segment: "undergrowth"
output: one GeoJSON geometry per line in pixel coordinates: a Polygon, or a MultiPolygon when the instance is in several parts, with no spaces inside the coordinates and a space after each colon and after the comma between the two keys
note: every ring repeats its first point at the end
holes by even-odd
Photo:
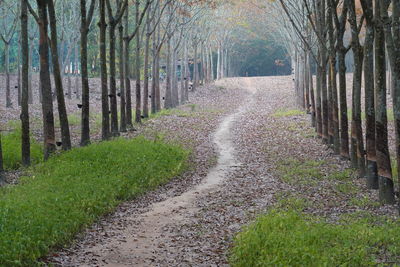
{"type": "MultiPolygon", "coordinates": [[[[18,126],[11,131],[12,132],[6,133],[1,135],[3,158],[4,170],[15,170],[21,167],[22,163],[21,148],[21,128],[22,127],[18,126]]],[[[39,162],[43,160],[42,146],[38,143],[31,137],[30,143],[31,143],[30,149],[31,153],[31,162],[34,164],[39,162]]]]}
{"type": "Polygon", "coordinates": [[[258,218],[256,222],[245,228],[235,239],[235,245],[231,252],[230,262],[232,266],[351,266],[371,266],[400,263],[400,222],[387,220],[377,225],[361,218],[354,218],[338,224],[330,224],[321,218],[309,215],[297,210],[280,211],[275,209],[258,218]]]}
{"type": "Polygon", "coordinates": [[[132,140],[118,139],[72,150],[53,157],[46,162],[39,164],[32,168],[30,177],[22,177],[19,185],[7,187],[0,189],[0,266],[32,266],[38,264],[37,259],[48,254],[51,248],[69,243],[80,230],[94,222],[100,216],[112,211],[122,201],[133,198],[167,181],[181,172],[184,168],[188,152],[177,146],[168,145],[157,141],[150,141],[141,137],[132,140]]]}

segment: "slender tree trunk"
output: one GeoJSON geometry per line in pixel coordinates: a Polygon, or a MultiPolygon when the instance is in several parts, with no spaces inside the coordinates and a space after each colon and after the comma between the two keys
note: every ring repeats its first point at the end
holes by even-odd
{"type": "Polygon", "coordinates": [[[377,0],[375,2],[375,15],[376,19],[375,30],[375,68],[376,72],[375,81],[376,105],[376,153],[378,170],[379,184],[379,196],[382,203],[392,204],[395,202],[394,195],[394,184],[392,178],[392,173],[390,157],[388,145],[387,115],[386,94],[386,69],[385,46],[385,39],[383,25],[380,14],[381,1],[377,0]]]}
{"type": "Polygon", "coordinates": [[[171,90],[172,94],[172,106],[175,107],[179,105],[179,98],[177,76],[177,50],[175,42],[174,43],[172,52],[172,86],[171,90]]]}
{"type": "MultiPolygon", "coordinates": [[[[140,54],[141,44],[140,35],[138,32],[136,35],[136,88],[136,117],[135,121],[138,123],[141,123],[141,79],[140,74],[141,76],[140,69],[140,54]]],[[[136,1],[136,17],[135,15],[136,23],[136,27],[140,26],[139,25],[140,7],[140,1],[136,1]]]]}
{"type": "Polygon", "coordinates": [[[370,189],[379,189],[376,156],[375,129],[375,104],[374,81],[374,59],[374,33],[373,10],[373,5],[372,0],[364,0],[361,1],[366,19],[366,34],[364,44],[364,77],[366,121],[366,157],[367,169],[366,167],[367,187],[370,189]]]}
{"type": "Polygon", "coordinates": [[[166,68],[167,66],[166,75],[166,87],[165,104],[165,108],[168,109],[172,108],[172,101],[171,82],[171,40],[169,37],[167,44],[167,51],[166,68]]]}
{"type": "Polygon", "coordinates": [[[311,118],[312,126],[315,127],[316,127],[316,108],[315,103],[314,88],[314,84],[312,71],[311,66],[311,58],[309,50],[308,53],[308,62],[307,66],[309,78],[310,92],[311,109],[311,118]]]}
{"type": "Polygon", "coordinates": [[[193,63],[194,61],[193,76],[193,86],[192,91],[196,91],[198,84],[199,77],[198,68],[198,59],[197,61],[198,53],[198,45],[197,41],[194,45],[194,56],[193,63]]]}
{"type": "Polygon", "coordinates": [[[44,159],[47,160],[50,156],[56,149],[55,142],[54,120],[51,84],[49,65],[49,55],[48,32],[47,2],[46,0],[37,0],[39,23],[40,38],[39,43],[40,67],[41,95],[42,93],[42,106],[44,135],[44,159]]]}
{"type": "Polygon", "coordinates": [[[28,90],[28,102],[29,104],[33,104],[33,97],[32,82],[33,64],[33,46],[34,44],[32,40],[31,43],[29,45],[29,67],[28,90]]]}
{"type": "MultiPolygon", "coordinates": [[[[21,83],[22,87],[21,104],[21,130],[22,134],[21,139],[21,148],[22,162],[23,166],[29,166],[31,162],[30,155],[30,136],[29,113],[29,90],[28,86],[29,76],[29,65],[30,67],[29,58],[28,23],[28,11],[27,4],[25,0],[21,0],[21,39],[22,61],[22,79],[21,83]]],[[[2,183],[2,179],[1,171],[2,173],[1,146],[1,140],[0,142],[0,183],[2,183]]]]}
{"type": "Polygon", "coordinates": [[[187,39],[185,38],[183,42],[183,46],[181,50],[182,55],[181,66],[181,86],[180,101],[183,105],[186,101],[185,93],[186,94],[185,90],[186,72],[186,58],[185,51],[187,44],[187,39]]]}
{"type": "Polygon", "coordinates": [[[146,21],[146,36],[145,43],[144,64],[144,89],[143,96],[144,94],[143,103],[143,116],[146,118],[150,117],[149,116],[149,67],[150,47],[151,29],[150,16],[151,12],[151,8],[149,7],[147,16],[146,21]]]}
{"type": "Polygon", "coordinates": [[[107,80],[107,70],[106,47],[106,27],[107,27],[105,19],[105,0],[100,0],[100,20],[99,24],[100,30],[100,55],[101,81],[102,103],[102,139],[107,141],[110,137],[110,133],[109,108],[107,80]]]}
{"type": "Polygon", "coordinates": [[[188,40],[186,40],[184,50],[184,59],[185,71],[184,76],[185,82],[184,86],[185,88],[184,90],[185,94],[184,99],[185,97],[185,101],[189,101],[189,90],[190,72],[189,64],[188,47],[188,40]]]}
{"type": "MultiPolygon", "coordinates": [[[[82,94],[82,102],[81,125],[81,136],[80,145],[83,146],[90,144],[90,95],[88,75],[88,50],[87,44],[88,40],[88,24],[87,17],[86,4],[86,0],[80,0],[81,22],[81,27],[80,31],[81,35],[81,44],[80,42],[81,56],[80,58],[81,62],[81,72],[82,94]]],[[[68,95],[70,99],[71,96],[71,92],[69,88],[68,95]]],[[[70,73],[68,73],[68,77],[70,80],[70,73]]],[[[68,59],[67,63],[70,64],[70,60],[68,59]]],[[[68,64],[68,70],[71,68],[68,64]]]]}
{"type": "Polygon", "coordinates": [[[151,94],[151,110],[152,114],[155,114],[157,112],[156,97],[156,63],[157,49],[155,31],[153,34],[152,53],[152,75],[151,94]]]}
{"type": "Polygon", "coordinates": [[[155,68],[155,72],[156,76],[154,77],[155,79],[155,88],[156,106],[157,112],[161,111],[161,101],[160,82],[160,51],[157,51],[156,55],[155,68]]]}
{"type": "Polygon", "coordinates": [[[75,49],[75,74],[74,78],[75,82],[75,95],[77,100],[81,99],[80,98],[79,78],[79,48],[76,44],[75,49]]]}
{"type": "Polygon", "coordinates": [[[5,48],[4,56],[5,72],[6,76],[6,107],[8,108],[12,107],[11,95],[10,88],[10,68],[9,70],[10,58],[9,60],[10,54],[9,49],[10,45],[9,42],[5,42],[4,44],[5,48]]]}
{"type": "Polygon", "coordinates": [[[21,40],[19,40],[17,56],[17,83],[18,101],[18,106],[21,106],[21,71],[21,43],[20,45],[21,40]]]}
{"type": "Polygon", "coordinates": [[[114,137],[119,135],[118,122],[118,112],[117,103],[116,80],[116,46],[115,33],[116,25],[113,20],[109,22],[109,58],[110,76],[109,83],[110,89],[109,100],[110,98],[111,121],[111,133],[114,137]]]}
{"type": "Polygon", "coordinates": [[[123,32],[123,28],[122,21],[119,26],[119,64],[120,86],[120,90],[119,94],[120,98],[120,112],[121,116],[120,121],[120,131],[122,132],[126,132],[127,130],[126,115],[126,101],[125,96],[126,98],[125,85],[125,76],[126,74],[124,73],[125,69],[124,47],[123,32]]]}
{"type": "Polygon", "coordinates": [[[126,8],[124,16],[125,33],[124,46],[124,71],[125,79],[126,101],[126,123],[128,127],[132,129],[133,128],[132,109],[132,101],[131,90],[130,73],[131,75],[130,68],[129,41],[127,37],[129,33],[129,8],[126,8]]]}
{"type": "MultiPolygon", "coordinates": [[[[394,56],[392,57],[393,63],[391,68],[392,72],[393,80],[393,107],[395,123],[396,146],[397,166],[400,166],[400,30],[399,32],[400,26],[400,2],[393,0],[392,3],[392,18],[394,31],[393,32],[394,56]]],[[[397,178],[400,183],[400,172],[398,172],[398,176],[397,178]]]]}
{"type": "Polygon", "coordinates": [[[71,149],[71,143],[69,126],[67,113],[64,96],[61,73],[58,55],[57,30],[56,21],[56,17],[53,0],[48,0],[48,9],[50,21],[51,35],[51,47],[54,76],[56,90],[57,104],[61,129],[61,133],[62,145],[63,150],[67,150],[71,149]]]}
{"type": "Polygon", "coordinates": [[[320,138],[322,138],[322,117],[321,98],[321,69],[318,65],[317,67],[316,82],[316,115],[317,133],[320,138]]]}

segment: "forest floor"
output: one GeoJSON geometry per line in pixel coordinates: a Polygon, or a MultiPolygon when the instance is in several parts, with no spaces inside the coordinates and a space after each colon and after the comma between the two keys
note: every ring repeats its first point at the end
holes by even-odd
{"type": "MultiPolygon", "coordinates": [[[[273,207],[301,206],[303,212],[325,218],[328,222],[336,222],[345,218],[397,218],[397,208],[393,206],[379,206],[377,192],[366,189],[364,180],[358,178],[347,162],[334,155],[315,135],[308,116],[296,109],[290,77],[263,77],[259,78],[235,78],[219,81],[214,85],[201,88],[191,96],[191,102],[156,119],[146,122],[135,135],[143,134],[149,138],[162,138],[170,142],[181,144],[193,150],[189,169],[180,177],[155,191],[123,204],[113,213],[105,217],[79,236],[70,247],[58,250],[43,261],[58,266],[228,266],[229,255],[235,235],[247,224],[273,207]]],[[[378,260],[384,264],[387,258],[383,253],[378,260]]]]}

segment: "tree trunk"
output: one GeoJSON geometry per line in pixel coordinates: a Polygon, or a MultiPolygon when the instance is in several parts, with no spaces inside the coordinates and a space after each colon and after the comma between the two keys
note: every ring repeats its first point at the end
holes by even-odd
{"type": "Polygon", "coordinates": [[[77,100],[81,99],[80,98],[79,78],[79,59],[78,61],[79,55],[79,49],[77,45],[75,47],[75,73],[74,77],[75,83],[75,95],[77,100]]]}
{"type": "Polygon", "coordinates": [[[314,88],[314,84],[312,71],[311,66],[311,58],[309,50],[307,55],[308,61],[307,67],[309,78],[310,93],[311,109],[311,118],[312,126],[315,127],[316,127],[316,108],[315,103],[314,88]]]}
{"type": "Polygon", "coordinates": [[[62,146],[63,150],[67,150],[71,149],[71,143],[69,126],[67,112],[65,103],[63,86],[58,55],[57,32],[56,17],[53,0],[48,0],[48,9],[50,22],[51,34],[51,47],[54,76],[56,90],[57,104],[59,116],[60,125],[61,129],[61,134],[62,146]]]}
{"type": "Polygon", "coordinates": [[[9,57],[10,55],[9,49],[10,45],[9,42],[5,42],[4,44],[5,48],[4,53],[5,74],[6,74],[6,106],[7,108],[11,108],[12,106],[11,96],[10,87],[10,71],[9,67],[10,61],[9,57]]]}
{"type": "Polygon", "coordinates": [[[29,67],[28,90],[28,102],[29,104],[33,104],[33,95],[32,82],[33,64],[33,46],[34,44],[32,40],[31,43],[29,45],[29,67]]]}
{"type": "Polygon", "coordinates": [[[115,33],[116,25],[113,19],[112,21],[109,21],[109,56],[110,78],[109,83],[110,88],[110,92],[109,97],[110,101],[111,119],[111,133],[114,137],[119,135],[118,122],[118,112],[117,103],[116,80],[116,46],[115,33]]]}
{"type": "Polygon", "coordinates": [[[166,83],[165,102],[165,108],[168,109],[172,108],[172,100],[171,81],[171,40],[169,37],[167,44],[167,48],[166,71],[166,83]]]}
{"type": "Polygon", "coordinates": [[[172,85],[171,89],[172,95],[172,106],[175,107],[179,105],[179,98],[177,76],[177,50],[175,42],[174,42],[172,54],[172,85]]]}
{"type": "Polygon", "coordinates": [[[366,167],[367,187],[370,189],[379,189],[376,157],[375,128],[375,110],[374,75],[372,75],[374,72],[374,33],[373,10],[373,5],[372,0],[364,0],[361,1],[366,20],[366,34],[364,44],[364,77],[366,121],[366,157],[367,169],[366,167]]]}
{"type": "MultiPolygon", "coordinates": [[[[136,35],[136,73],[136,116],[135,120],[137,123],[141,123],[141,79],[140,74],[141,76],[140,69],[140,54],[141,44],[140,35],[138,32],[136,35]]],[[[136,23],[136,27],[139,27],[140,5],[140,1],[136,1],[136,14],[135,19],[136,23]]]]}
{"type": "Polygon", "coordinates": [[[100,20],[99,24],[100,30],[100,54],[101,82],[102,104],[102,140],[108,140],[110,136],[109,105],[108,97],[107,78],[107,69],[106,46],[106,27],[107,27],[105,19],[105,0],[99,0],[100,2],[99,7],[100,5],[100,20]]]}
{"type": "MultiPolygon", "coordinates": [[[[81,30],[80,28],[81,36],[81,58],[80,56],[81,64],[81,71],[82,93],[82,102],[81,125],[81,138],[80,145],[83,146],[90,144],[90,93],[88,75],[88,57],[87,52],[88,33],[89,29],[88,28],[86,5],[86,0],[80,0],[81,20],[81,30]]],[[[71,92],[69,89],[68,96],[70,97],[71,92]]],[[[68,64],[70,64],[70,60],[67,60],[68,64]]],[[[70,73],[67,74],[70,76],[70,73]]],[[[68,69],[70,68],[68,65],[68,69]]]]}
{"type": "Polygon", "coordinates": [[[39,23],[40,38],[39,43],[40,67],[41,95],[42,93],[42,106],[44,135],[44,159],[47,160],[50,156],[56,149],[55,142],[54,121],[53,108],[52,95],[50,74],[49,65],[49,55],[48,32],[47,2],[46,0],[37,0],[39,23]]]}
{"type": "MultiPolygon", "coordinates": [[[[392,58],[393,62],[391,66],[393,81],[393,107],[395,123],[396,146],[397,166],[400,166],[400,30],[399,32],[400,24],[399,20],[400,16],[400,1],[392,1],[392,10],[393,8],[392,14],[393,26],[395,30],[393,33],[394,55],[392,58]]],[[[396,178],[400,181],[400,172],[398,172],[398,177],[396,178]]]]}
{"type": "Polygon", "coordinates": [[[180,97],[180,101],[183,105],[186,101],[185,96],[186,93],[185,91],[185,87],[186,75],[185,77],[186,71],[186,63],[185,65],[186,60],[185,49],[187,44],[186,38],[185,38],[182,49],[181,50],[182,55],[181,53],[182,58],[181,63],[181,88],[180,97]]]}
{"type": "Polygon", "coordinates": [[[127,132],[126,115],[126,101],[125,96],[126,98],[125,85],[125,75],[124,70],[125,72],[124,51],[123,29],[122,21],[119,26],[119,64],[120,86],[120,90],[119,94],[120,98],[120,131],[123,132],[127,132]]]}
{"type": "Polygon", "coordinates": [[[150,6],[149,8],[146,20],[146,38],[145,43],[144,64],[144,89],[143,96],[144,94],[143,103],[143,116],[146,118],[150,117],[149,116],[149,68],[150,44],[151,30],[150,15],[151,11],[150,6]]]}
{"type": "Polygon", "coordinates": [[[376,104],[376,154],[378,170],[379,184],[379,198],[382,203],[392,204],[395,202],[394,193],[394,186],[392,178],[392,173],[390,157],[388,145],[387,115],[386,94],[386,70],[385,47],[385,40],[384,31],[381,19],[380,12],[381,1],[377,0],[375,2],[375,15],[376,19],[375,32],[375,82],[376,104]]]}
{"type": "Polygon", "coordinates": [[[21,106],[21,71],[21,43],[20,45],[21,40],[19,40],[18,50],[17,55],[17,83],[18,101],[18,106],[21,106]]]}
{"type": "MultiPolygon", "coordinates": [[[[28,86],[29,76],[29,52],[28,29],[28,11],[27,4],[25,0],[21,0],[21,40],[22,62],[22,78],[21,85],[22,89],[21,102],[21,133],[22,131],[21,140],[21,148],[22,162],[23,166],[29,166],[31,162],[30,157],[30,136],[29,113],[29,90],[28,86]]],[[[0,171],[2,172],[1,149],[1,142],[0,145],[0,171]]],[[[2,183],[2,177],[0,173],[0,183],[2,183]]]]}
{"type": "Polygon", "coordinates": [[[129,8],[126,8],[124,16],[125,32],[124,37],[125,35],[124,44],[124,69],[126,97],[126,121],[127,127],[133,129],[132,108],[131,85],[130,80],[130,66],[129,43],[130,43],[127,37],[129,33],[129,8]]]}
{"type": "Polygon", "coordinates": [[[194,61],[193,76],[193,84],[192,91],[196,91],[198,84],[199,77],[198,68],[198,63],[197,59],[198,55],[198,45],[197,41],[194,45],[194,56],[193,63],[194,61]]]}

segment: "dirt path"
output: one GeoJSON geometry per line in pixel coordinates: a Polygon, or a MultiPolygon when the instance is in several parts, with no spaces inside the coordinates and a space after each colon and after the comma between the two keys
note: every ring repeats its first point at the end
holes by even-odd
{"type": "MultiPolygon", "coordinates": [[[[161,266],[165,264],[155,263],[160,260],[160,254],[164,255],[177,253],[173,245],[176,240],[176,235],[168,228],[185,225],[190,222],[190,218],[196,216],[201,208],[198,204],[198,200],[218,189],[225,178],[240,167],[240,162],[235,155],[234,137],[231,131],[237,119],[253,104],[255,90],[250,79],[233,79],[220,82],[216,86],[222,90],[236,88],[245,88],[247,92],[243,95],[240,107],[223,118],[212,136],[212,140],[217,152],[217,163],[207,174],[200,184],[177,196],[167,198],[160,202],[156,202],[138,212],[133,212],[124,217],[123,225],[107,226],[112,229],[112,236],[108,237],[107,231],[97,231],[106,238],[100,241],[95,237],[95,244],[83,245],[68,256],[61,260],[60,266],[161,266]],[[85,259],[86,255],[91,260],[85,259]]],[[[118,219],[111,223],[118,223],[118,219]]]]}
{"type": "Polygon", "coordinates": [[[163,247],[166,239],[171,238],[168,232],[165,232],[165,227],[171,224],[183,225],[187,219],[199,210],[194,200],[202,197],[216,187],[232,169],[240,165],[234,156],[234,146],[232,142],[231,129],[236,117],[245,111],[242,106],[238,111],[228,116],[222,121],[214,135],[213,140],[219,152],[217,165],[210,171],[204,181],[193,189],[183,194],[152,205],[149,211],[143,214],[138,219],[135,214],[132,218],[127,219],[131,221],[140,221],[140,225],[131,226],[125,229],[123,235],[126,237],[123,243],[117,240],[112,240],[105,244],[99,244],[91,248],[88,252],[95,255],[99,255],[98,262],[102,262],[101,266],[151,266],[154,260],[156,250],[163,247]]]}

